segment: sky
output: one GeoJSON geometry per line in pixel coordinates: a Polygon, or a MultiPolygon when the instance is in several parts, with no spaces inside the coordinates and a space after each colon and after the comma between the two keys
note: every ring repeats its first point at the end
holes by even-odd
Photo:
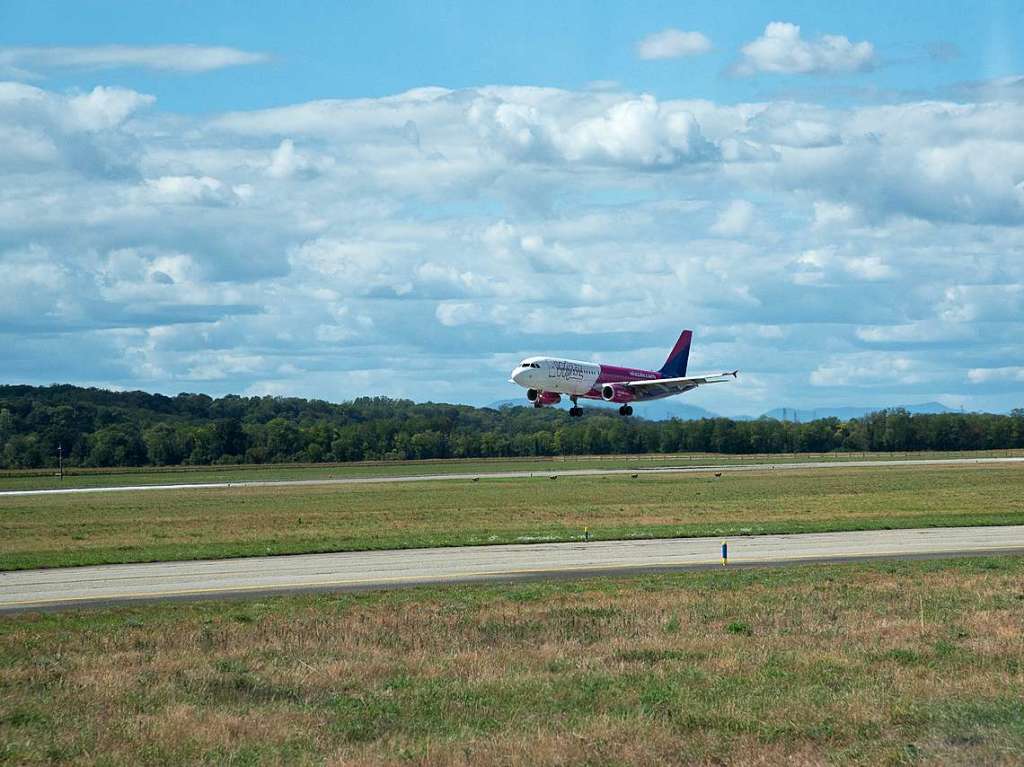
{"type": "Polygon", "coordinates": [[[1004,411],[1024,405],[1024,9],[1019,2],[960,3],[680,2],[455,3],[389,2],[0,2],[0,381],[11,383],[65,383],[164,392],[300,396],[340,401],[370,394],[479,405],[523,395],[507,376],[518,359],[538,353],[657,369],[683,327],[695,330],[690,371],[741,370],[737,382],[688,393],[685,401],[719,413],[756,415],[776,407],[881,406],[937,401],[956,409],[1004,411]]]}

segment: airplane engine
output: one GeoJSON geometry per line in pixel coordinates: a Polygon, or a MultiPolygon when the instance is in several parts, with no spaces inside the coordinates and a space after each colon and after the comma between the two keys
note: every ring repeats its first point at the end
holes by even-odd
{"type": "Polygon", "coordinates": [[[561,400],[561,396],[557,393],[551,392],[539,392],[530,388],[527,393],[528,398],[533,402],[536,407],[549,406],[558,404],[561,400]]]}
{"type": "Polygon", "coordinates": [[[616,384],[605,384],[601,389],[602,397],[605,401],[621,404],[627,403],[633,401],[635,397],[634,393],[624,386],[616,384]]]}

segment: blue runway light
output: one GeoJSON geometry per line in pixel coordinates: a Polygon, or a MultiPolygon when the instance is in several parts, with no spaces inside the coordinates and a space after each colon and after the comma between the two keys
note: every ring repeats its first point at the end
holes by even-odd
{"type": "Polygon", "coordinates": [[[721,548],[721,555],[722,565],[725,566],[727,565],[728,551],[728,545],[726,541],[722,541],[721,548]]]}

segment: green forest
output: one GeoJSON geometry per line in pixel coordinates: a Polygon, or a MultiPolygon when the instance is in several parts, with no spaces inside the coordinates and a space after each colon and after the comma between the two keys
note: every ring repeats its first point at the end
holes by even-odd
{"type": "Polygon", "coordinates": [[[978,413],[911,414],[903,410],[886,410],[848,421],[831,418],[799,423],[769,419],[735,421],[725,418],[660,422],[621,417],[596,408],[580,419],[569,418],[565,411],[529,407],[483,408],[368,397],[338,404],[298,398],[225,396],[220,398],[184,393],[172,397],[138,391],[120,392],[63,385],[44,387],[0,385],[0,469],[56,467],[59,447],[66,467],[154,466],[452,458],[682,452],[761,453],[856,451],[976,450],[1024,447],[1024,408],[1005,415],[978,413]]]}

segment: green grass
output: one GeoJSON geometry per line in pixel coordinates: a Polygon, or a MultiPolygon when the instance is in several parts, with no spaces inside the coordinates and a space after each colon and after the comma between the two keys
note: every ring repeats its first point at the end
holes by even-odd
{"type": "Polygon", "coordinates": [[[380,477],[504,471],[541,471],[607,468],[649,468],[661,466],[807,462],[812,461],[889,460],[932,458],[967,458],[1024,455],[1023,450],[1001,450],[997,451],[901,453],[829,453],[733,455],[700,453],[611,456],[576,456],[549,458],[462,459],[299,465],[292,464],[121,468],[113,469],[69,468],[63,480],[55,476],[55,470],[0,470],[0,491],[136,485],[318,479],[357,477],[380,477]]]}
{"type": "Polygon", "coordinates": [[[351,550],[578,540],[586,527],[594,539],[754,534],[989,524],[1024,523],[1024,466],[973,465],[951,467],[797,470],[713,474],[576,477],[436,482],[300,487],[263,487],[2,498],[0,502],[0,570],[74,565],[351,550]]]}
{"type": "Polygon", "coordinates": [[[0,617],[0,764],[164,764],[662,764],[666,763],[1013,764],[1024,760],[1024,559],[986,559],[800,567],[505,585],[434,587],[395,592],[272,598],[260,601],[173,604],[0,617]]]}

